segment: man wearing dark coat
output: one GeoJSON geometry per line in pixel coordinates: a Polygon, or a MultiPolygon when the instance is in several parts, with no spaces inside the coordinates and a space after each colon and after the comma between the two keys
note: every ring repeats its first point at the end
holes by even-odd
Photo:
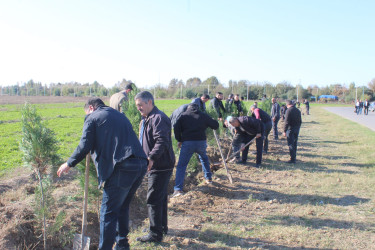
{"type": "Polygon", "coordinates": [[[163,234],[167,234],[168,230],[168,201],[167,197],[168,185],[175,163],[175,156],[173,150],[171,136],[171,123],[168,117],[154,105],[154,99],[151,93],[147,91],[142,91],[135,96],[135,103],[142,117],[140,129],[140,141],[144,151],[148,158],[148,182],[147,203],[150,225],[148,234],[142,237],[137,238],[138,241],[145,242],[160,242],[163,238],[163,234]]]}
{"type": "Polygon", "coordinates": [[[299,133],[302,122],[301,113],[299,109],[294,106],[292,101],[288,100],[286,101],[287,109],[285,116],[284,131],[283,135],[287,137],[287,141],[289,149],[290,155],[290,159],[287,163],[296,163],[297,142],[298,140],[299,133]]]}
{"type": "MultiPolygon", "coordinates": [[[[249,116],[243,116],[239,117],[230,117],[229,122],[235,129],[235,135],[233,139],[233,151],[235,152],[239,150],[240,148],[244,146],[254,138],[256,138],[256,148],[257,150],[256,163],[255,167],[259,168],[261,165],[262,159],[263,139],[262,135],[264,131],[264,127],[262,126],[261,121],[249,116]]],[[[242,160],[239,159],[239,153],[236,157],[238,163],[242,164],[246,164],[249,149],[249,145],[244,148],[242,152],[242,160]]]]}

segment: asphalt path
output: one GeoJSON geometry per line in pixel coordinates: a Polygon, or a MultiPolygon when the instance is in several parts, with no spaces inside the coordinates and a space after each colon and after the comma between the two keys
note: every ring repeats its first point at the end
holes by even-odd
{"type": "Polygon", "coordinates": [[[331,112],[341,116],[352,121],[356,122],[369,128],[374,131],[375,131],[375,112],[369,111],[367,116],[363,114],[363,111],[361,115],[357,115],[354,111],[354,107],[326,107],[325,109],[331,112]]]}

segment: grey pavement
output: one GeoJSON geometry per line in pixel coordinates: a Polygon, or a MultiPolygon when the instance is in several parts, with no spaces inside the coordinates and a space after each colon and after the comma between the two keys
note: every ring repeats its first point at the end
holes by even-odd
{"type": "Polygon", "coordinates": [[[325,109],[331,112],[341,116],[352,121],[356,122],[369,128],[374,131],[375,131],[375,112],[369,111],[368,115],[364,115],[362,111],[362,115],[357,115],[354,111],[354,107],[325,107],[325,109]]]}

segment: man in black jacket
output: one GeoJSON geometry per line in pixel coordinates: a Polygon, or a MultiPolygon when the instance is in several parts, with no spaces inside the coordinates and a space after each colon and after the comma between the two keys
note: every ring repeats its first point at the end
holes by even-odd
{"type": "Polygon", "coordinates": [[[194,103],[198,105],[199,106],[199,110],[203,112],[206,112],[206,108],[205,104],[210,98],[208,94],[204,94],[200,97],[196,98],[191,101],[191,103],[194,103]]]}
{"type": "Polygon", "coordinates": [[[218,115],[219,120],[222,121],[223,114],[224,113],[226,112],[226,111],[223,105],[222,101],[223,97],[223,93],[219,92],[217,92],[215,97],[212,99],[210,103],[211,107],[215,109],[218,115]],[[223,113],[220,111],[221,109],[223,113]]]}
{"type": "Polygon", "coordinates": [[[142,237],[137,238],[138,241],[145,242],[160,242],[168,230],[168,218],[167,210],[168,204],[167,197],[168,185],[175,163],[175,156],[173,150],[171,138],[171,123],[168,117],[154,105],[154,99],[151,93],[147,91],[139,92],[135,97],[135,101],[137,108],[141,114],[142,118],[140,129],[140,142],[149,160],[148,169],[148,184],[147,203],[149,219],[150,223],[149,234],[142,237]]]}
{"type": "Polygon", "coordinates": [[[302,122],[301,113],[299,109],[294,106],[292,101],[288,100],[286,101],[287,109],[285,115],[284,133],[283,133],[287,138],[288,145],[290,154],[290,159],[287,163],[296,163],[297,142],[298,140],[299,133],[302,122]]]}
{"type": "Polygon", "coordinates": [[[276,98],[272,98],[272,102],[271,113],[272,124],[273,134],[274,140],[278,140],[278,123],[280,119],[280,106],[277,101],[276,98]]]}
{"type": "Polygon", "coordinates": [[[272,125],[271,118],[266,112],[261,109],[256,107],[257,106],[252,105],[250,108],[250,110],[252,113],[252,117],[253,117],[261,121],[262,126],[263,124],[263,129],[264,133],[262,134],[264,142],[264,146],[263,151],[264,153],[268,153],[268,143],[269,145],[268,137],[270,132],[272,128],[272,125]]]}
{"type": "MultiPolygon", "coordinates": [[[[259,168],[261,166],[262,156],[263,141],[262,137],[263,131],[263,127],[260,120],[258,120],[252,117],[246,116],[239,117],[230,117],[229,122],[235,129],[235,135],[233,139],[233,151],[236,152],[242,147],[249,142],[255,137],[256,139],[256,144],[257,152],[256,163],[255,167],[259,168]]],[[[242,164],[246,164],[248,154],[249,146],[244,148],[242,155],[242,161],[239,160],[239,153],[236,157],[238,163],[242,164]]]]}
{"type": "Polygon", "coordinates": [[[183,185],[186,168],[193,154],[197,153],[199,157],[207,184],[212,184],[212,175],[210,170],[210,166],[206,151],[207,146],[205,130],[209,127],[216,130],[219,126],[218,122],[214,120],[208,115],[200,111],[198,105],[194,104],[189,104],[187,110],[180,116],[174,128],[174,132],[179,148],[181,148],[179,159],[176,170],[176,177],[173,198],[183,194],[183,185]]]}
{"type": "Polygon", "coordinates": [[[86,115],[81,139],[79,145],[66,163],[62,164],[57,173],[58,176],[69,171],[70,168],[76,166],[90,152],[97,171],[99,187],[103,187],[103,195],[100,213],[100,226],[99,249],[112,249],[115,241],[119,249],[129,249],[127,237],[129,231],[128,227],[129,223],[129,205],[146,172],[147,164],[147,158],[128,119],[124,115],[113,109],[104,105],[103,101],[98,98],[90,98],[85,106],[85,111],[86,115]]]}
{"type": "Polygon", "coordinates": [[[234,100],[233,102],[237,109],[236,115],[238,116],[242,116],[243,114],[243,110],[242,103],[240,99],[239,94],[237,94],[234,96],[234,100]]]}

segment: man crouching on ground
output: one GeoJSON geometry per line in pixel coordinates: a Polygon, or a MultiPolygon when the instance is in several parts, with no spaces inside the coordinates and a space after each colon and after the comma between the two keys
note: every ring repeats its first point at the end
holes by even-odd
{"type": "Polygon", "coordinates": [[[175,162],[175,158],[172,146],[171,135],[171,123],[168,117],[154,105],[154,99],[151,93],[147,91],[139,92],[135,97],[135,103],[142,117],[140,128],[140,141],[144,151],[149,159],[148,170],[148,185],[147,202],[149,221],[150,221],[149,234],[142,237],[137,238],[137,241],[146,242],[162,242],[163,234],[167,234],[168,228],[167,224],[168,220],[167,208],[168,204],[168,186],[175,162]]]}
{"type": "Polygon", "coordinates": [[[68,172],[70,168],[76,166],[90,152],[98,174],[99,187],[103,187],[103,195],[100,213],[100,226],[99,249],[112,249],[116,240],[116,249],[129,249],[127,236],[129,232],[129,205],[146,172],[147,164],[147,158],[128,119],[121,113],[109,107],[105,106],[102,100],[98,98],[90,98],[84,107],[86,115],[81,139],[79,145],[67,162],[61,165],[57,172],[59,177],[64,173],[68,172]]]}
{"type": "Polygon", "coordinates": [[[212,175],[210,168],[209,160],[206,153],[207,144],[205,131],[209,127],[216,130],[219,126],[218,122],[205,113],[201,112],[198,105],[191,103],[188,106],[186,111],[182,113],[180,117],[177,121],[174,130],[175,137],[178,142],[178,145],[181,149],[176,171],[176,175],[173,198],[183,194],[183,186],[186,168],[193,154],[197,153],[199,157],[207,184],[212,184],[212,175]]]}

